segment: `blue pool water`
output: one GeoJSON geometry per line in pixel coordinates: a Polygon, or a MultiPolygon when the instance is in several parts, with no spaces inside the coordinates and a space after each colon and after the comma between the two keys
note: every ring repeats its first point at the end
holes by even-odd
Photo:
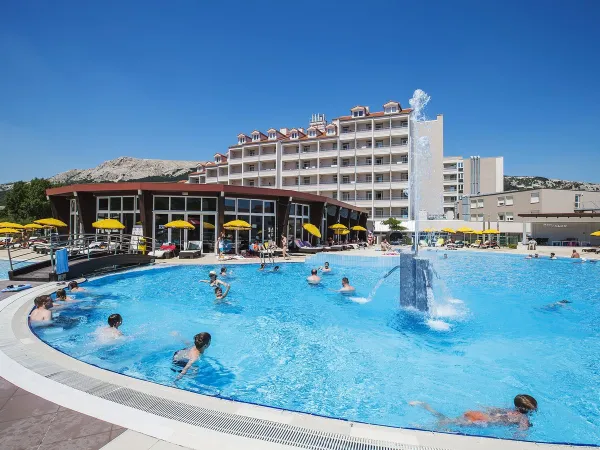
{"type": "Polygon", "coordinates": [[[0,259],[0,279],[4,279],[4,280],[8,279],[8,272],[10,269],[9,261],[7,260],[0,259]]]}
{"type": "Polygon", "coordinates": [[[79,359],[119,373],[209,395],[338,418],[397,427],[408,427],[538,441],[597,444],[600,440],[599,387],[600,264],[576,264],[569,260],[526,260],[519,256],[450,251],[448,259],[441,259],[442,253],[426,252],[439,278],[435,280],[435,310],[431,317],[398,308],[399,272],[380,282],[389,267],[372,267],[364,257],[359,265],[337,264],[335,256],[330,256],[334,273],[323,277],[323,287],[309,287],[304,280],[314,263],[283,265],[281,273],[260,273],[255,266],[230,266],[232,288],[226,304],[216,304],[210,287],[197,281],[208,277],[209,266],[184,266],[128,272],[100,278],[86,283],[87,292],[76,295],[82,301],[58,312],[55,325],[35,330],[46,343],[79,359]],[[448,416],[460,416],[464,411],[489,407],[511,407],[514,395],[528,392],[539,402],[539,411],[530,418],[534,426],[525,432],[500,427],[438,428],[435,418],[421,408],[408,406],[410,400],[422,400],[448,416]],[[184,345],[170,333],[176,330],[189,341],[197,332],[208,331],[214,339],[195,371],[176,383],[170,356],[184,345]],[[109,314],[122,314],[124,339],[104,346],[96,341],[94,331],[105,324],[109,314]],[[326,289],[339,287],[341,276],[348,276],[358,290],[353,300],[326,289]],[[544,308],[563,298],[573,302],[565,307],[544,308]]]}

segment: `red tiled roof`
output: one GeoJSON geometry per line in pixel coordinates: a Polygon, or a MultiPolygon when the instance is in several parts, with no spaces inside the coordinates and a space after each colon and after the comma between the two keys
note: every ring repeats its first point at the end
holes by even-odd
{"type": "Polygon", "coordinates": [[[372,117],[391,116],[410,113],[413,110],[410,108],[407,109],[403,109],[397,113],[387,114],[386,115],[384,111],[374,112],[370,113],[365,116],[361,117],[343,116],[339,117],[333,120],[341,120],[362,119],[372,117]]]}

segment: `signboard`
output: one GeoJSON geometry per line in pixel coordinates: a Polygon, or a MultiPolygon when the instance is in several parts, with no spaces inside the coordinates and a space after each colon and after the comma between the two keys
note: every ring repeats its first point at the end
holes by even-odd
{"type": "Polygon", "coordinates": [[[143,229],[142,225],[134,225],[132,229],[131,244],[131,249],[136,249],[139,251],[145,251],[146,247],[145,240],[141,239],[143,236],[143,229]]]}

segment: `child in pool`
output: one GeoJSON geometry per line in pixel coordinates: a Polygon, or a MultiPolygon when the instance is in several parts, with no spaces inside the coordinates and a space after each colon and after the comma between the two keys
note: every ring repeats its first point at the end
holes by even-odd
{"type": "MultiPolygon", "coordinates": [[[[194,362],[196,362],[210,345],[211,341],[211,335],[206,332],[202,332],[194,336],[194,345],[177,351],[173,355],[173,364],[180,366],[184,366],[177,378],[177,381],[185,375],[194,362]]],[[[184,341],[186,345],[190,345],[190,343],[184,341]]],[[[173,335],[177,335],[176,331],[173,335]]]]}
{"type": "Polygon", "coordinates": [[[226,289],[224,293],[223,292],[222,288],[219,286],[216,287],[214,293],[215,291],[215,299],[218,300],[223,300],[227,296],[230,289],[230,285],[227,285],[226,289]]]}
{"type": "Polygon", "coordinates": [[[50,310],[52,308],[53,304],[51,297],[47,295],[42,295],[35,298],[34,302],[36,309],[31,312],[30,317],[30,322],[50,322],[52,319],[52,314],[50,310]]]}
{"type": "Polygon", "coordinates": [[[453,418],[449,418],[433,409],[426,403],[418,401],[408,402],[412,406],[420,406],[438,418],[440,426],[450,425],[465,426],[463,427],[474,426],[499,425],[506,426],[518,425],[519,430],[527,430],[531,425],[528,415],[537,410],[537,401],[532,396],[525,394],[519,394],[514,399],[515,409],[495,408],[488,408],[484,411],[466,411],[461,417],[453,418]]]}
{"type": "Polygon", "coordinates": [[[78,292],[85,291],[85,289],[79,286],[77,282],[78,281],[71,281],[70,283],[69,281],[68,287],[71,292],[78,292]]]}
{"type": "Polygon", "coordinates": [[[123,333],[118,329],[122,324],[123,320],[121,314],[111,314],[108,318],[108,327],[102,327],[97,330],[98,339],[103,342],[106,342],[123,336],[123,333]]]}

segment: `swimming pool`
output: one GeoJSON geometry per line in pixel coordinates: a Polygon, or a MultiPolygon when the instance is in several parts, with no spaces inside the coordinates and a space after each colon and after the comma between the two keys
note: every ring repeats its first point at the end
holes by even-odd
{"type": "Polygon", "coordinates": [[[10,265],[8,260],[6,260],[0,259],[0,279],[8,279],[8,272],[10,269],[10,265]]]}
{"type": "Polygon", "coordinates": [[[82,301],[58,312],[55,326],[35,329],[40,338],[57,349],[86,362],[130,376],[172,386],[176,375],[170,359],[174,351],[185,346],[170,333],[176,330],[189,341],[199,331],[211,332],[213,341],[195,372],[175,384],[179,388],[235,400],[374,424],[437,430],[436,420],[422,409],[408,406],[410,400],[423,400],[448,416],[459,416],[464,411],[492,406],[509,407],[515,394],[528,393],[537,398],[540,410],[532,416],[533,427],[524,433],[496,427],[443,430],[480,435],[550,442],[598,443],[600,434],[598,338],[600,264],[576,264],[568,260],[525,260],[521,257],[482,253],[454,252],[442,260],[442,253],[428,252],[437,273],[435,318],[398,308],[399,272],[380,282],[389,268],[363,258],[358,265],[339,265],[331,255],[334,273],[323,276],[323,287],[308,287],[304,280],[314,263],[282,265],[281,273],[260,273],[255,266],[230,266],[232,289],[225,304],[216,304],[209,286],[197,282],[216,266],[183,266],[134,271],[104,277],[86,283],[88,291],[77,295],[82,301]],[[96,343],[94,332],[115,311],[122,315],[126,339],[107,346],[96,343]],[[358,292],[352,299],[326,290],[339,287],[341,276],[348,276],[358,292]],[[545,305],[567,298],[574,303],[561,307],[545,309],[545,305]]]}

